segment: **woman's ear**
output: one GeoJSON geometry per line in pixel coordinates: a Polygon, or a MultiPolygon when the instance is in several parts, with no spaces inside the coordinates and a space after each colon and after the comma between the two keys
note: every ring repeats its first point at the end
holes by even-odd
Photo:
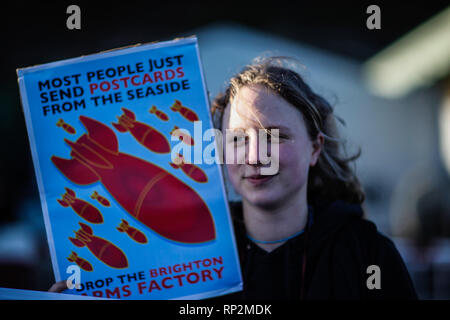
{"type": "Polygon", "coordinates": [[[311,167],[316,165],[317,163],[324,144],[324,137],[322,133],[320,132],[319,132],[315,141],[313,141],[312,146],[313,147],[312,152],[313,150],[311,159],[310,164],[311,167]]]}

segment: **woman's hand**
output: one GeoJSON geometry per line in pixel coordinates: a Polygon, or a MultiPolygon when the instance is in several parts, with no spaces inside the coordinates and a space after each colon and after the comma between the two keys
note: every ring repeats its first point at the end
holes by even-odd
{"type": "Polygon", "coordinates": [[[62,281],[57,282],[52,285],[48,291],[49,292],[53,292],[60,293],[67,289],[68,289],[66,280],[62,280],[62,281]]]}

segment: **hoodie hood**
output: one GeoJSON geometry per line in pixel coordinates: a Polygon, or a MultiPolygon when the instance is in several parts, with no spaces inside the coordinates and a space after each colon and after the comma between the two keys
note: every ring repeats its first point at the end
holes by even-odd
{"type": "MultiPolygon", "coordinates": [[[[298,271],[300,283],[310,282],[303,278],[304,272],[302,266],[304,263],[306,270],[306,276],[312,272],[314,273],[317,268],[317,262],[328,261],[324,263],[321,263],[321,267],[329,265],[327,255],[324,258],[324,253],[329,252],[334,246],[336,235],[346,226],[354,221],[360,220],[363,216],[363,211],[360,205],[355,205],[340,201],[336,201],[329,204],[324,204],[307,207],[309,212],[307,227],[305,231],[302,235],[303,240],[295,238],[286,242],[283,246],[283,255],[280,255],[279,247],[269,254],[273,255],[277,251],[277,257],[283,261],[284,269],[283,273],[287,275],[284,279],[286,291],[291,293],[296,291],[294,284],[290,283],[294,280],[293,273],[288,271],[292,264],[292,259],[297,259],[300,264],[298,271]]],[[[230,203],[234,223],[236,239],[237,240],[241,262],[245,262],[243,266],[243,277],[248,279],[250,270],[256,263],[253,250],[248,250],[248,240],[246,236],[246,229],[243,220],[243,208],[241,202],[230,203]]],[[[304,283],[299,290],[301,298],[304,293],[303,291],[304,283]]],[[[321,276],[327,272],[320,272],[321,276]]],[[[315,274],[312,278],[317,278],[315,274]]]]}
{"type": "Polygon", "coordinates": [[[414,287],[405,265],[402,260],[392,241],[378,232],[375,224],[366,219],[361,204],[354,204],[343,201],[336,201],[328,203],[316,203],[308,208],[312,222],[300,238],[294,238],[286,242],[282,251],[278,250],[276,260],[272,262],[276,265],[282,264],[284,269],[279,274],[285,275],[269,289],[257,283],[264,282],[267,275],[258,272],[259,268],[264,268],[265,261],[260,259],[261,255],[255,256],[255,250],[253,245],[249,245],[243,220],[242,203],[238,202],[230,203],[240,258],[242,265],[244,278],[249,275],[252,269],[252,284],[247,287],[244,282],[244,298],[246,293],[257,294],[265,290],[266,294],[272,290],[291,298],[298,297],[296,292],[300,293],[299,297],[307,300],[341,299],[417,299],[414,287]],[[383,273],[381,290],[369,290],[366,283],[368,278],[367,269],[369,265],[377,265],[383,273]]]}

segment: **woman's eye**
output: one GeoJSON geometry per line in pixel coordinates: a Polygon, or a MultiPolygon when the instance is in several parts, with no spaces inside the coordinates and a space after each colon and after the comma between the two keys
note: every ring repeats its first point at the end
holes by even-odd
{"type": "Polygon", "coordinates": [[[268,142],[277,143],[278,143],[282,140],[287,139],[287,136],[283,134],[279,133],[278,129],[273,131],[269,130],[266,132],[267,140],[268,142]]]}
{"type": "Polygon", "coordinates": [[[242,143],[246,141],[247,136],[245,135],[233,135],[229,140],[230,142],[237,143],[242,143]]]}

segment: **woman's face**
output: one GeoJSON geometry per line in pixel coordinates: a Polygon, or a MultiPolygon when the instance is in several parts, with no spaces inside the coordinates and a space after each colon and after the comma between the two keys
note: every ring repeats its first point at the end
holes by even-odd
{"type": "Polygon", "coordinates": [[[243,200],[253,205],[263,207],[276,207],[282,205],[294,197],[306,197],[307,184],[309,167],[316,164],[320,151],[320,143],[313,143],[309,137],[302,114],[293,106],[273,91],[260,85],[241,87],[238,93],[226,108],[224,112],[222,127],[224,131],[224,145],[226,150],[232,150],[230,144],[240,145],[246,151],[240,158],[235,149],[235,161],[230,164],[225,150],[227,171],[232,184],[236,191],[242,196],[243,200]],[[261,139],[258,135],[258,129],[279,129],[279,138],[268,142],[267,150],[272,151],[267,153],[271,163],[262,164],[258,149],[262,145],[258,145],[261,139]],[[265,176],[261,173],[270,166],[279,167],[277,171],[265,176]],[[243,136],[241,140],[238,136],[243,136]]]}

